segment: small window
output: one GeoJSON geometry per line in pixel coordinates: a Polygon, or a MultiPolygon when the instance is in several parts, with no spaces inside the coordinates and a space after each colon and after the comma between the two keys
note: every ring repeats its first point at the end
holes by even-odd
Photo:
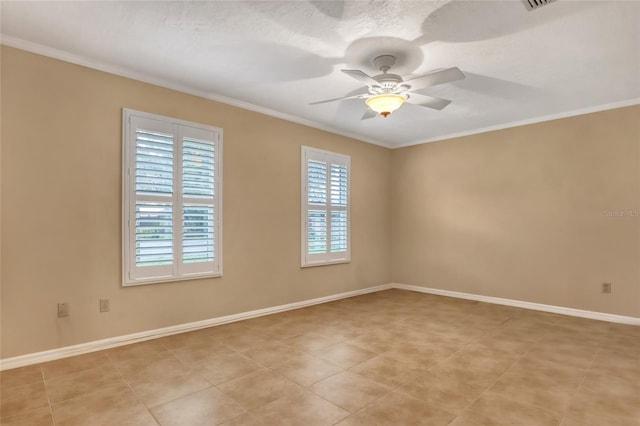
{"type": "Polygon", "coordinates": [[[302,146],[302,267],[350,262],[350,157],[348,156],[302,146]]]}
{"type": "Polygon", "coordinates": [[[222,129],[125,109],[123,113],[123,285],[134,285],[222,275],[221,230],[221,183],[222,129]]]}

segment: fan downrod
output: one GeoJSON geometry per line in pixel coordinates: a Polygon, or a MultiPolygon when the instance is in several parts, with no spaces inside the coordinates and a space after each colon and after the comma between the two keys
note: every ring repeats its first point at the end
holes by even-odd
{"type": "Polygon", "coordinates": [[[395,56],[391,55],[380,55],[373,59],[374,66],[382,72],[385,73],[395,64],[396,60],[395,56]]]}

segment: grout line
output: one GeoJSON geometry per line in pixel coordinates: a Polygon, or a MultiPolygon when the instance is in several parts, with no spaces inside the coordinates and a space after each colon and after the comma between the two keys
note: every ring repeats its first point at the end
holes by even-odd
{"type": "Polygon", "coordinates": [[[56,424],[55,418],[53,412],[52,404],[51,399],[49,395],[49,392],[42,368],[41,364],[38,364],[38,368],[39,368],[45,390],[45,393],[47,397],[49,409],[53,426],[57,425],[56,424]]]}
{"type": "MultiPolygon", "coordinates": [[[[107,359],[109,363],[120,377],[126,385],[133,393],[136,397],[136,398],[158,425],[161,423],[158,421],[150,410],[142,400],[136,391],[133,389],[128,380],[126,380],[122,373],[114,361],[109,355],[108,353],[105,353],[107,359]]],[[[161,345],[164,347],[164,344],[161,345]]]]}

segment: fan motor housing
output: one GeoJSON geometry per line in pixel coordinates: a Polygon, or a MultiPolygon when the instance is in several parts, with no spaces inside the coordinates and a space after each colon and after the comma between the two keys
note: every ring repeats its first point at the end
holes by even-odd
{"type": "Polygon", "coordinates": [[[372,78],[378,81],[383,88],[392,88],[403,81],[402,77],[396,74],[384,73],[372,78]]]}

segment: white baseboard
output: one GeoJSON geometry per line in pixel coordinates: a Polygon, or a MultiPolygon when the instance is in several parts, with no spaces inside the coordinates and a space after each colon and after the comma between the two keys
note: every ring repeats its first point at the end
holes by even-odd
{"type": "Polygon", "coordinates": [[[34,353],[4,359],[0,360],[0,371],[64,358],[116,347],[195,330],[239,321],[291,310],[342,299],[390,289],[390,284],[376,286],[287,304],[198,321],[120,336],[34,353]]]}
{"type": "Polygon", "coordinates": [[[393,288],[437,295],[464,299],[528,309],[591,319],[633,325],[640,326],[640,318],[592,311],[583,310],[565,307],[508,299],[453,291],[437,289],[419,286],[394,283],[389,286],[393,288]]]}
{"type": "Polygon", "coordinates": [[[0,371],[59,359],[144,341],[208,327],[230,323],[333,301],[390,289],[398,289],[497,304],[554,313],[624,324],[640,326],[640,318],[542,304],[473,294],[418,286],[394,283],[365,288],[348,292],[245,312],[141,332],[74,345],[0,360],[0,371]]]}

